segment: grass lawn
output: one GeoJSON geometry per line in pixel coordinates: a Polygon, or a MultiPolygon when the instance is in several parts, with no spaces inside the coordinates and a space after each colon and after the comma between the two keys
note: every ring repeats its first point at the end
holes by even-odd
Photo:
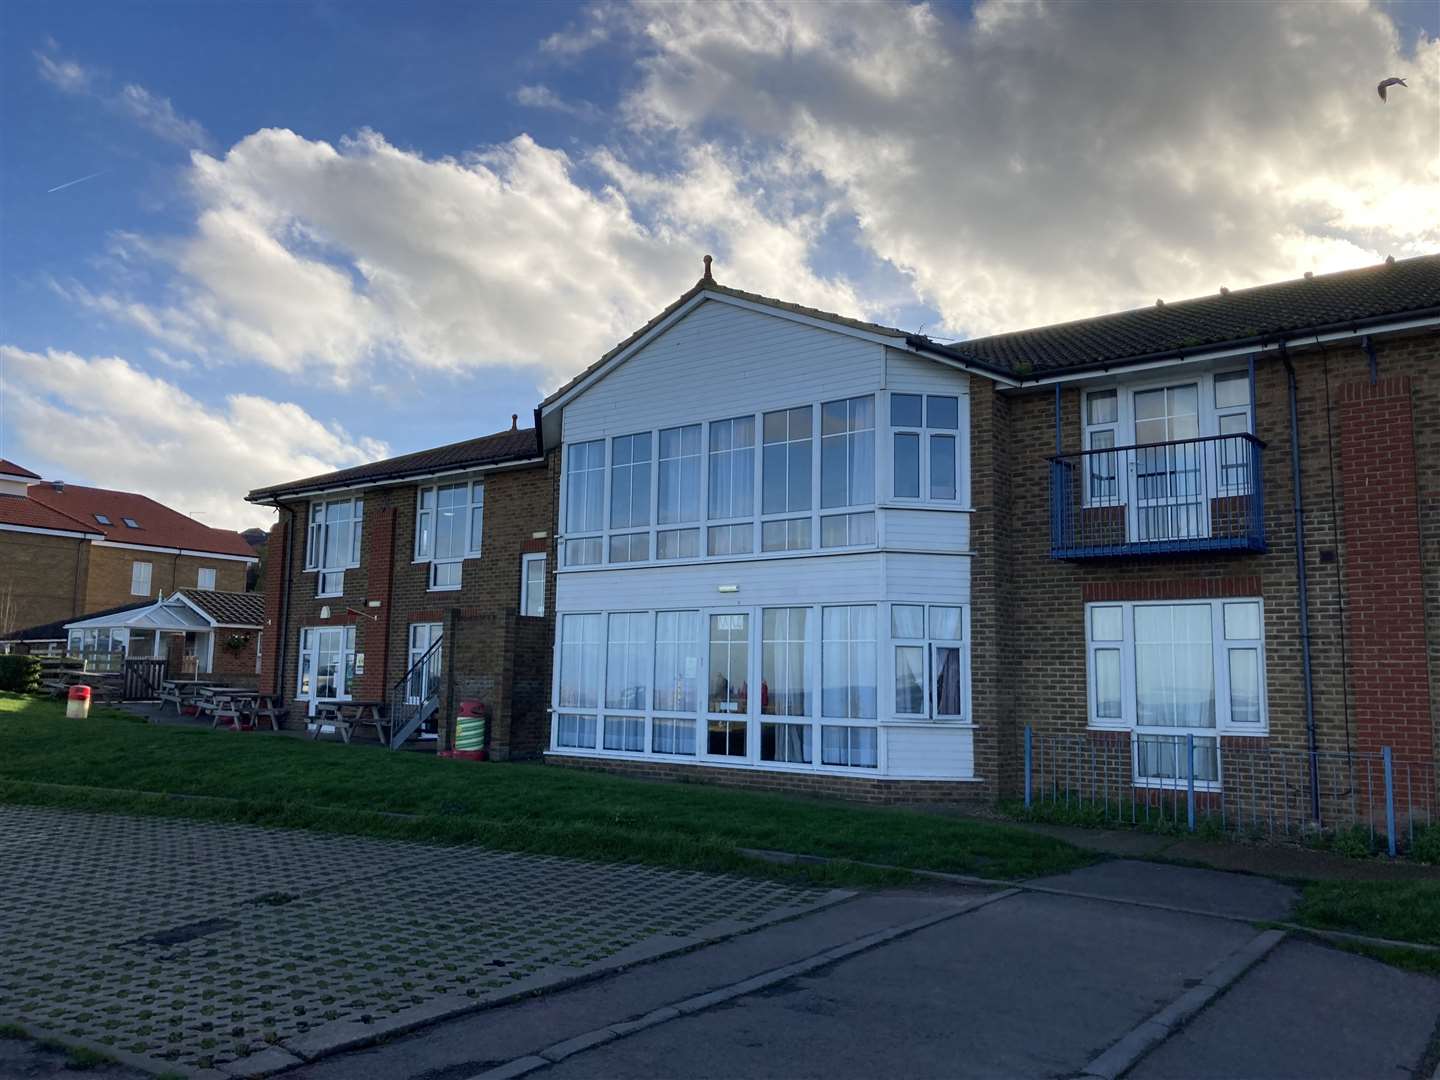
{"type": "Polygon", "coordinates": [[[531,764],[475,764],[365,747],[205,729],[154,726],[119,711],[97,710],[87,721],[65,721],[63,703],[0,693],[0,801],[268,824],[365,835],[484,845],[494,848],[712,870],[805,877],[833,883],[877,883],[903,876],[853,866],[780,867],[743,856],[739,848],[760,848],[1010,879],[1063,871],[1093,862],[1096,857],[1064,843],[1000,823],[975,822],[922,812],[868,807],[687,784],[664,784],[531,764]],[[174,796],[219,796],[218,802],[174,796]]]}
{"type": "Polygon", "coordinates": [[[1357,882],[1349,881],[1311,882],[1304,887],[1301,901],[1296,913],[1297,921],[1322,929],[1348,931],[1393,939],[1440,946],[1440,880],[1357,882]]]}

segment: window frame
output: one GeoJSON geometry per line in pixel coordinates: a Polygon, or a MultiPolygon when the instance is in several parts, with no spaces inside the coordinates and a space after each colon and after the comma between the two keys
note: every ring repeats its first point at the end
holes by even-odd
{"type": "Polygon", "coordinates": [[[971,604],[956,601],[940,603],[910,600],[891,602],[885,605],[885,616],[889,621],[884,640],[887,647],[888,700],[892,706],[889,716],[898,722],[933,724],[948,727],[973,727],[970,642],[971,604]],[[936,700],[936,652],[943,648],[954,648],[959,651],[961,667],[961,714],[940,714],[936,700]],[[898,651],[902,648],[919,649],[922,653],[921,676],[921,712],[903,712],[895,705],[899,675],[898,651]],[[933,635],[931,611],[937,609],[959,609],[961,639],[933,635]],[[922,623],[920,636],[899,637],[895,631],[895,608],[920,608],[922,623]]]}
{"type": "MultiPolygon", "coordinates": [[[[883,436],[887,428],[880,412],[884,407],[884,390],[874,390],[837,399],[814,398],[721,416],[685,419],[619,435],[605,433],[563,444],[557,574],[600,569],[813,556],[873,550],[880,546],[881,470],[889,466],[883,436]],[[871,501],[821,509],[820,487],[824,447],[820,431],[824,406],[856,399],[870,399],[874,426],[866,430],[873,436],[871,501]],[[811,417],[810,510],[764,514],[764,424],[766,415],[808,408],[811,417]],[[737,517],[710,517],[711,462],[712,452],[712,433],[716,426],[747,419],[753,429],[750,514],[737,517]],[[650,522],[644,527],[614,528],[610,526],[614,439],[651,435],[650,522]],[[698,515],[694,520],[660,521],[660,492],[662,463],[687,461],[687,454],[661,459],[660,437],[665,434],[697,427],[700,433],[698,515]],[[571,528],[578,475],[599,472],[601,489],[600,525],[595,528],[571,528]],[[804,547],[764,548],[764,525],[808,520],[809,544],[804,547]],[[825,517],[860,516],[869,520],[846,527],[850,535],[858,531],[873,538],[827,546],[821,541],[825,517]],[[740,529],[748,542],[748,551],[710,554],[712,529],[740,529]],[[695,555],[670,555],[661,559],[661,533],[693,533],[695,555]],[[645,536],[645,558],[612,558],[612,538],[645,536]],[[571,465],[579,448],[599,446],[600,465],[587,457],[587,467],[577,470],[571,465]]],[[[937,505],[962,510],[968,499],[968,396],[957,389],[958,400],[958,428],[953,433],[956,437],[957,498],[937,505]]],[[[667,538],[667,544],[692,545],[690,539],[667,538]]]]}
{"type": "Polygon", "coordinates": [[[152,597],[154,561],[132,560],[132,574],[130,586],[130,596],[152,597]],[[142,577],[143,577],[143,586],[137,587],[142,577]],[[142,566],[144,569],[143,576],[141,572],[142,566]]]}
{"type": "Polygon", "coordinates": [[[215,591],[217,582],[217,568],[211,567],[197,567],[197,582],[196,587],[198,590],[215,591]],[[206,585],[206,575],[208,575],[209,583],[206,585]]]}
{"type": "Polygon", "coordinates": [[[1109,601],[1085,603],[1084,612],[1087,729],[1130,733],[1136,786],[1173,786],[1176,780],[1164,781],[1159,778],[1141,778],[1138,774],[1138,738],[1146,736],[1183,736],[1189,732],[1200,738],[1216,740],[1217,780],[1196,780],[1196,788],[1218,790],[1223,778],[1221,738],[1227,736],[1269,737],[1268,688],[1264,599],[1258,596],[1205,599],[1195,598],[1149,601],[1109,601]],[[1175,607],[1206,607],[1210,609],[1211,655],[1215,722],[1213,727],[1144,725],[1138,723],[1135,610],[1143,608],[1170,608],[1175,607]],[[1232,710],[1230,656],[1230,649],[1257,651],[1259,722],[1235,721],[1232,710]],[[1099,717],[1096,707],[1096,652],[1117,649],[1120,653],[1120,718],[1099,717]],[[1225,609],[1227,605],[1256,605],[1261,635],[1257,638],[1227,638],[1225,632],[1225,609]],[[1121,633],[1120,639],[1101,639],[1094,636],[1093,612],[1100,609],[1119,610],[1121,633]]]}
{"type": "Polygon", "coordinates": [[[522,553],[521,563],[520,616],[525,617],[542,618],[546,615],[545,595],[548,582],[547,573],[548,553],[544,552],[522,553]],[[534,590],[530,581],[530,568],[537,563],[541,566],[538,585],[539,601],[539,611],[530,611],[530,601],[534,598],[534,590]]]}
{"type": "Polygon", "coordinates": [[[459,591],[463,586],[463,562],[483,557],[485,479],[446,480],[417,486],[415,497],[415,523],[412,541],[412,565],[427,564],[427,592],[459,591]],[[464,500],[460,505],[464,520],[460,556],[437,556],[440,489],[465,488],[464,500]],[[454,583],[439,583],[441,567],[461,567],[454,583]],[[422,546],[422,539],[428,535],[428,543],[422,546]],[[477,513],[479,517],[479,529],[476,521],[477,513]]]}
{"type": "Polygon", "coordinates": [[[889,496],[897,505],[949,509],[963,506],[966,500],[964,477],[966,471],[964,445],[968,440],[968,413],[966,396],[959,387],[948,393],[932,393],[926,390],[891,389],[885,396],[886,419],[888,432],[889,496]],[[932,439],[949,437],[955,442],[953,472],[954,494],[948,498],[934,496],[933,491],[933,474],[932,439]],[[917,496],[900,495],[897,482],[897,443],[900,436],[916,437],[918,459],[917,482],[917,496]],[[956,424],[954,428],[937,427],[930,425],[930,402],[931,398],[955,400],[956,424]],[[893,414],[896,397],[914,397],[920,399],[921,421],[919,425],[897,423],[893,414]]]}
{"type": "Polygon", "coordinates": [[[308,508],[305,557],[303,572],[316,574],[316,598],[339,597],[344,595],[344,570],[359,568],[363,531],[364,495],[333,499],[319,498],[311,500],[308,508]],[[344,523],[351,527],[350,549],[344,563],[331,566],[326,560],[330,522],[329,506],[349,503],[351,513],[344,523]],[[327,589],[327,583],[334,586],[327,589]]]}

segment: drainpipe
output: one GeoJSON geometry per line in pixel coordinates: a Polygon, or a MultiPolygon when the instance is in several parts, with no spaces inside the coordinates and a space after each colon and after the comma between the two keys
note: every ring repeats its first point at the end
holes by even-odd
{"type": "Polygon", "coordinates": [[[1293,505],[1299,617],[1302,649],[1302,669],[1309,762],[1312,820],[1318,824],[1321,818],[1318,779],[1318,752],[1315,715],[1306,562],[1296,377],[1295,369],[1283,342],[1279,351],[1286,370],[1290,429],[1293,505]]]}
{"type": "Polygon", "coordinates": [[[276,670],[276,677],[273,692],[284,697],[284,674],[285,660],[288,644],[288,617],[290,609],[291,582],[293,569],[293,549],[296,513],[292,506],[285,505],[281,507],[288,517],[283,556],[281,608],[278,631],[276,670]]]}

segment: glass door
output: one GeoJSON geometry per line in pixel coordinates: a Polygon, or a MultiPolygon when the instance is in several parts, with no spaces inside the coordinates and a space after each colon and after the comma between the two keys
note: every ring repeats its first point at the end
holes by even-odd
{"type": "Polygon", "coordinates": [[[442,639],[443,623],[417,623],[410,626],[407,668],[409,675],[406,692],[407,704],[416,705],[434,693],[439,684],[443,669],[442,663],[443,649],[437,649],[423,668],[415,668],[432,647],[442,639]]]}
{"type": "Polygon", "coordinates": [[[1133,396],[1136,449],[1132,466],[1135,497],[1131,504],[1129,528],[1131,541],[1158,542],[1203,538],[1209,534],[1208,510],[1201,456],[1205,444],[1196,442],[1199,436],[1199,384],[1191,383],[1136,391],[1133,396]]]}
{"type": "Polygon", "coordinates": [[[314,716],[316,702],[351,699],[350,689],[354,679],[355,631],[353,627],[302,628],[300,643],[300,666],[297,699],[307,702],[307,714],[314,716]]]}

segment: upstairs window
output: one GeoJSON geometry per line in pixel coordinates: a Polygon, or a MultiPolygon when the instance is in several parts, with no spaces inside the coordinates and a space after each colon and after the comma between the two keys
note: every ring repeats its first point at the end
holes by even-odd
{"type": "MultiPolygon", "coordinates": [[[[702,425],[694,424],[682,427],[660,430],[658,446],[658,476],[657,523],[661,526],[698,525],[700,518],[700,498],[702,478],[702,425]]],[[[658,529],[656,540],[656,558],[661,560],[699,557],[699,528],[671,528],[658,529]]]]}
{"type": "Polygon", "coordinates": [[[806,406],[764,414],[763,420],[762,485],[762,516],[768,519],[762,526],[762,551],[807,550],[811,545],[813,430],[813,408],[806,406]],[[778,515],[805,515],[775,520],[778,515]]]}
{"type": "Polygon", "coordinates": [[[898,499],[926,499],[939,502],[954,502],[959,496],[959,397],[949,395],[894,394],[890,396],[891,420],[894,453],[893,470],[894,497],[898,499]]]}
{"type": "Polygon", "coordinates": [[[417,496],[415,551],[416,561],[430,561],[429,588],[433,590],[459,589],[461,582],[462,559],[479,557],[482,551],[484,496],[484,484],[478,481],[438,485],[419,489],[417,496]]]}
{"type": "Polygon", "coordinates": [[[197,588],[203,590],[214,590],[216,586],[216,572],[215,568],[202,567],[197,570],[197,588]]]}
{"type": "Polygon", "coordinates": [[[602,561],[602,541],[599,536],[585,537],[579,534],[600,533],[604,526],[605,480],[605,444],[602,439],[568,445],[565,450],[566,488],[566,523],[565,566],[595,565],[602,561]]]}
{"type": "Polygon", "coordinates": [[[317,596],[338,596],[343,594],[343,570],[359,566],[363,511],[363,499],[356,498],[311,502],[307,534],[305,570],[318,572],[317,596]]]}
{"type": "MultiPolygon", "coordinates": [[[[873,506],[875,499],[875,420],[873,395],[825,403],[821,406],[821,510],[845,507],[873,506]]],[[[821,547],[840,547],[873,544],[875,540],[875,516],[872,512],[821,515],[821,547]]]]}
{"type": "MultiPolygon", "coordinates": [[[[753,518],[754,512],[754,466],[755,422],[753,415],[710,423],[708,518],[713,521],[753,518]]],[[[753,527],[748,521],[744,523],[709,527],[707,549],[710,555],[744,554],[753,551],[753,527]]]]}
{"type": "Polygon", "coordinates": [[[542,617],[545,613],[545,594],[547,557],[543,554],[522,554],[521,614],[528,617],[542,617]]]}
{"type": "Polygon", "coordinates": [[[143,596],[147,597],[151,595],[153,563],[137,561],[132,563],[132,569],[131,594],[137,596],[143,596]]]}

